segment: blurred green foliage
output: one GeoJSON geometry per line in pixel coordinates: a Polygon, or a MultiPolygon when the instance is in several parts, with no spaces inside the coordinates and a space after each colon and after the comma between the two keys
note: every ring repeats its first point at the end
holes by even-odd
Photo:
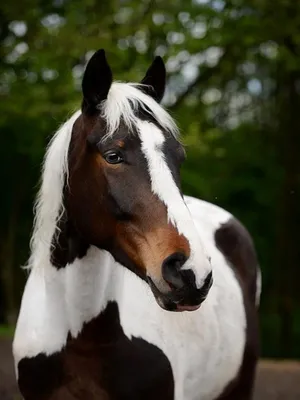
{"type": "Polygon", "coordinates": [[[22,0],[11,0],[0,5],[0,93],[1,103],[0,126],[0,172],[1,194],[0,233],[0,313],[4,322],[14,322],[26,276],[18,267],[26,261],[32,222],[32,206],[39,178],[41,161],[50,136],[80,103],[80,83],[85,63],[96,49],[105,48],[116,79],[134,81],[142,78],[154,55],[164,56],[169,76],[165,104],[179,123],[187,149],[188,157],[182,171],[184,191],[224,207],[239,217],[253,235],[263,272],[263,291],[261,311],[262,349],[263,356],[286,357],[300,357],[300,296],[299,292],[300,264],[299,230],[300,224],[299,198],[300,162],[300,97],[300,3],[294,0],[171,0],[71,0],[22,0]]]}

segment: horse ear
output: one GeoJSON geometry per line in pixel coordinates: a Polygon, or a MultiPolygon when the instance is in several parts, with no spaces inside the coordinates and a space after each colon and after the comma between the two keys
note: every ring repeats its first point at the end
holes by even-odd
{"type": "Polygon", "coordinates": [[[142,90],[147,94],[152,97],[159,103],[162,99],[164,94],[166,83],[166,71],[165,66],[163,60],[160,56],[157,56],[147,71],[145,76],[141,82],[143,84],[149,87],[142,87],[142,90]]]}
{"type": "Polygon", "coordinates": [[[101,101],[106,100],[112,81],[112,72],[110,67],[106,60],[105,51],[102,49],[100,49],[92,56],[87,65],[84,74],[82,82],[82,89],[83,97],[82,108],[82,112],[91,113],[97,112],[97,107],[101,101]]]}

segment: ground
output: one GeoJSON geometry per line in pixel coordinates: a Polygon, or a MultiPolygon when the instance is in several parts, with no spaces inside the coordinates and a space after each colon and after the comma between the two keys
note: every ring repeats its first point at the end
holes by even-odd
{"type": "MultiPolygon", "coordinates": [[[[256,390],[254,400],[300,400],[300,362],[282,361],[277,362],[273,361],[264,360],[260,362],[257,373],[256,390]]],[[[7,338],[0,338],[0,400],[16,400],[20,399],[16,386],[11,351],[11,340],[7,338]]]]}

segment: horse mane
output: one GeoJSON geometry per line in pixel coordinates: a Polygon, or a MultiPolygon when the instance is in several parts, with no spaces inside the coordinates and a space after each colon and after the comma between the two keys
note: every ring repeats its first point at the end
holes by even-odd
{"type": "Polygon", "coordinates": [[[30,244],[31,254],[26,268],[30,269],[45,265],[45,263],[49,264],[52,239],[56,229],[57,223],[63,211],[63,188],[65,181],[65,175],[68,174],[68,151],[71,138],[73,125],[77,118],[80,116],[81,112],[77,111],[60,127],[51,140],[48,146],[44,160],[42,171],[42,176],[40,189],[37,196],[34,208],[34,217],[33,232],[30,244]]]}
{"type": "MultiPolygon", "coordinates": [[[[63,201],[63,188],[68,178],[68,152],[72,134],[73,125],[82,112],[77,111],[65,122],[55,134],[49,144],[44,159],[42,173],[41,186],[36,199],[34,210],[35,212],[32,237],[30,243],[31,254],[26,269],[41,268],[50,264],[50,256],[53,236],[57,231],[57,224],[64,210],[63,201]]],[[[106,120],[107,130],[105,137],[111,137],[118,128],[122,119],[131,132],[138,126],[137,110],[141,109],[145,111],[153,117],[161,127],[177,138],[178,134],[178,129],[172,117],[152,98],[139,89],[142,85],[131,83],[113,82],[109,91],[107,99],[100,104],[99,108],[101,115],[106,120]]]]}

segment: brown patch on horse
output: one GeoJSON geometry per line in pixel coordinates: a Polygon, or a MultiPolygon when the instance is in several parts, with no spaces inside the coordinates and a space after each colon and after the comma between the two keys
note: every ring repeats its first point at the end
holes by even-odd
{"type": "Polygon", "coordinates": [[[183,235],[179,235],[177,229],[172,225],[167,222],[159,221],[152,221],[149,227],[145,221],[142,225],[138,224],[139,228],[142,226],[143,230],[139,230],[135,229],[134,225],[120,223],[117,228],[116,237],[119,243],[132,258],[136,260],[137,265],[143,270],[153,277],[161,280],[161,267],[164,260],[171,254],[178,252],[183,253],[188,258],[190,254],[190,248],[187,240],[183,235]]]}
{"type": "Polygon", "coordinates": [[[243,225],[235,219],[231,219],[220,227],[215,233],[215,240],[217,248],[223,253],[233,270],[242,290],[246,317],[246,342],[244,352],[243,361],[237,377],[227,386],[222,394],[217,400],[248,400],[252,399],[255,377],[256,366],[259,354],[259,337],[257,308],[255,303],[256,293],[256,283],[258,262],[254,246],[250,235],[243,225]]]}
{"type": "Polygon", "coordinates": [[[22,359],[18,364],[19,386],[22,394],[26,400],[73,400],[77,399],[98,400],[128,399],[133,400],[174,400],[174,382],[172,370],[169,360],[159,348],[140,338],[128,338],[124,333],[120,324],[119,311],[116,303],[110,302],[102,313],[91,321],[85,324],[82,330],[76,338],[69,336],[64,349],[57,353],[47,356],[41,353],[35,357],[22,359]]]}

